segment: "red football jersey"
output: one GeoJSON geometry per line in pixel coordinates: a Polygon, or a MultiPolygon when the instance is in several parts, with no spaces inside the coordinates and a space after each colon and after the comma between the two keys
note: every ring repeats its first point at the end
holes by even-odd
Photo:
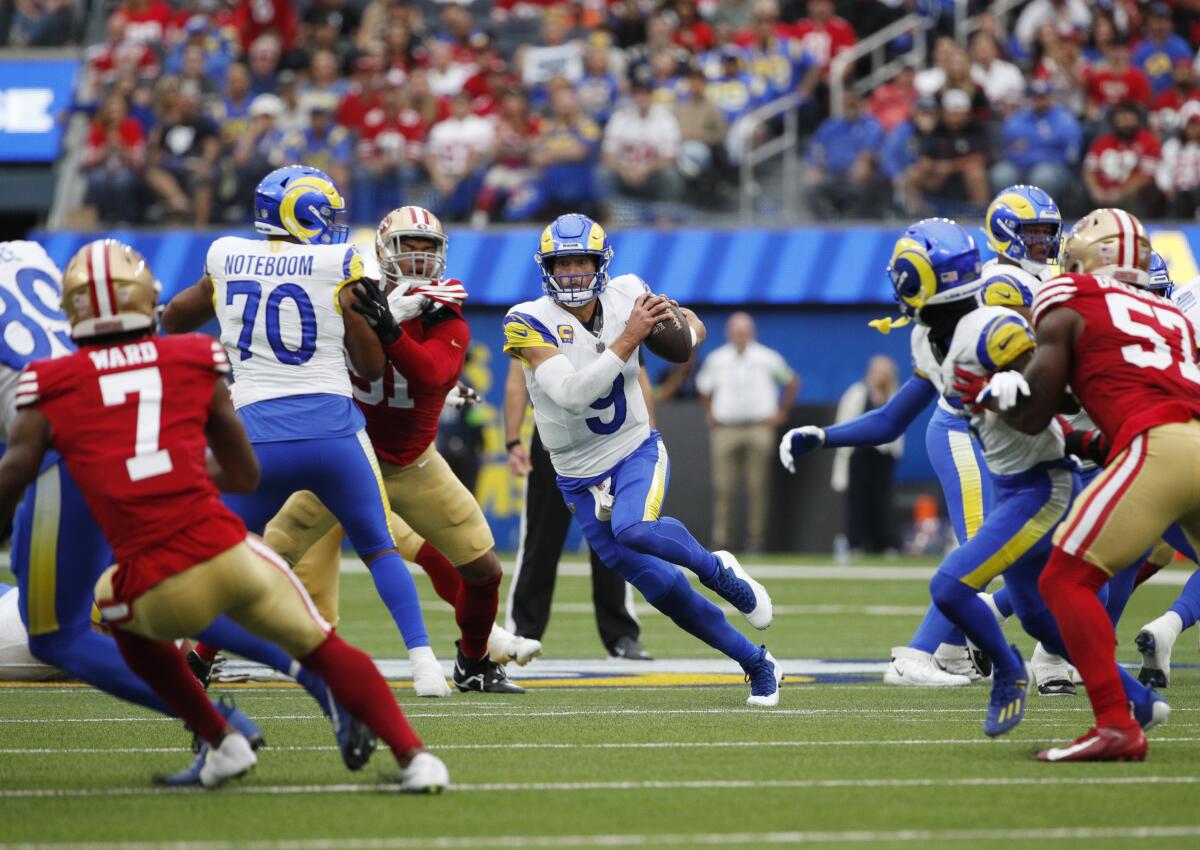
{"type": "Polygon", "coordinates": [[[1086,74],[1086,90],[1088,100],[1104,108],[1108,108],[1122,101],[1133,101],[1148,108],[1151,100],[1151,88],[1149,80],[1141,69],[1131,65],[1119,73],[1103,65],[1099,65],[1086,74]]]}
{"type": "Polygon", "coordinates": [[[206,428],[215,384],[230,371],[222,346],[205,335],[157,337],[109,346],[86,346],[70,356],[32,363],[19,378],[16,404],[39,410],[50,421],[52,446],[60,453],[113,551],[118,565],[113,588],[118,599],[129,602],[164,579],[211,558],[245,539],[247,532],[241,520],[222,504],[218,491],[205,470],[206,428]]]}
{"type": "Polygon", "coordinates": [[[1154,177],[1161,155],[1161,144],[1151,131],[1142,128],[1131,139],[1125,140],[1110,132],[1101,136],[1094,141],[1085,156],[1084,169],[1093,174],[1101,187],[1105,189],[1120,188],[1138,170],[1150,177],[1154,177]]]}
{"type": "MultiPolygon", "coordinates": [[[[1085,330],[1074,343],[1069,384],[1074,394],[1110,442],[1110,458],[1119,454],[1134,437],[1152,427],[1200,418],[1200,369],[1195,360],[1195,343],[1190,322],[1173,304],[1145,290],[1102,276],[1067,274],[1048,281],[1039,289],[1033,304],[1034,328],[1052,311],[1069,307],[1085,319],[1085,330]]],[[[1126,262],[1133,266],[1137,242],[1130,237],[1126,262]]]]}
{"type": "Polygon", "coordinates": [[[404,335],[387,349],[389,363],[381,379],[369,383],[351,372],[354,396],[365,417],[368,436],[378,456],[395,465],[406,465],[414,461],[435,439],[446,396],[455,385],[462,369],[470,339],[470,328],[457,309],[447,306],[431,319],[420,317],[402,323],[404,335]]]}

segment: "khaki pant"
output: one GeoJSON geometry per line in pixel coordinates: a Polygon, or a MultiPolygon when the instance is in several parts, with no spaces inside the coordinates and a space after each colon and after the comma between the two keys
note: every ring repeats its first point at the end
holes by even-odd
{"type": "Polygon", "coordinates": [[[211,559],[165,579],[127,605],[114,600],[112,582],[116,567],[111,567],[99,578],[95,590],[97,602],[106,619],[118,628],[153,640],[168,641],[196,635],[223,613],[254,634],[279,645],[294,658],[305,658],[325,640],[331,629],[289,567],[259,541],[249,538],[211,559]]]}
{"type": "Polygon", "coordinates": [[[718,425],[711,428],[712,482],[714,496],[713,519],[713,548],[731,548],[731,531],[738,485],[744,484],[748,534],[747,548],[760,551],[764,546],[768,504],[771,459],[776,447],[775,430],[771,425],[757,423],[741,425],[718,425]]]}
{"type": "MultiPolygon", "coordinates": [[[[386,493],[393,512],[388,519],[401,556],[412,562],[426,540],[456,566],[471,563],[494,549],[494,540],[481,508],[471,493],[457,478],[432,443],[416,460],[404,467],[380,461],[386,493]]],[[[308,490],[291,495],[279,513],[267,524],[263,539],[292,565],[324,617],[335,625],[338,621],[338,574],[343,530],[328,509],[308,490]]]]}
{"type": "Polygon", "coordinates": [[[1111,575],[1133,565],[1146,550],[1157,544],[1162,534],[1171,524],[1178,522],[1194,547],[1200,539],[1200,421],[1192,421],[1154,427],[1136,437],[1077,498],[1066,519],[1055,532],[1054,541],[1066,554],[1084,559],[1111,575]]]}

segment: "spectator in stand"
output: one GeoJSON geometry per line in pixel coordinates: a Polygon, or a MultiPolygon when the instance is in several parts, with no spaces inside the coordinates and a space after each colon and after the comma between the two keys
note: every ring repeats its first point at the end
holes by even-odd
{"type": "Polygon", "coordinates": [[[107,224],[128,224],[137,220],[137,197],[145,160],[145,141],[141,125],[137,120],[129,116],[126,101],[121,94],[110,94],[102,103],[90,128],[83,157],[83,167],[87,177],[87,191],[85,202],[96,209],[100,222],[107,224]]]}
{"type": "Polygon", "coordinates": [[[583,77],[583,45],[579,40],[571,38],[569,22],[564,12],[551,10],[544,14],[540,44],[522,46],[516,54],[515,64],[523,84],[532,92],[546,85],[553,78],[562,76],[573,84],[583,77]]]}
{"type": "Polygon", "coordinates": [[[1160,143],[1153,133],[1143,127],[1140,109],[1135,103],[1121,102],[1112,108],[1109,118],[1111,130],[1097,138],[1090,147],[1084,160],[1083,179],[1091,204],[1095,207],[1118,207],[1145,218],[1155,207],[1154,180],[1161,154],[1160,143]]]}
{"type": "Polygon", "coordinates": [[[1200,208],[1200,103],[1194,101],[1187,104],[1182,111],[1183,130],[1181,137],[1170,139],[1163,144],[1162,158],[1157,170],[1156,178],[1157,186],[1164,197],[1167,217],[1194,221],[1200,208]]]}
{"type": "Polygon", "coordinates": [[[597,123],[583,113],[570,83],[561,77],[549,83],[551,116],[542,126],[531,147],[530,162],[540,170],[537,205],[543,210],[542,217],[575,210],[597,215],[600,195],[596,179],[596,172],[602,132],[597,123]]]}
{"type": "Polygon", "coordinates": [[[767,85],[764,79],[744,70],[741,50],[726,48],[722,61],[720,75],[709,80],[706,95],[723,113],[730,126],[726,147],[729,158],[734,164],[740,162],[749,145],[764,134],[764,127],[751,127],[743,120],[747,114],[767,101],[767,85]]]}
{"type": "Polygon", "coordinates": [[[426,59],[428,52],[413,35],[411,27],[400,19],[387,24],[382,41],[382,50],[384,66],[391,69],[397,69],[410,72],[426,59]]]}
{"type": "Polygon", "coordinates": [[[251,79],[251,91],[256,95],[275,93],[278,83],[277,77],[281,55],[279,37],[272,31],[258,37],[247,51],[247,62],[251,79]]]}
{"type": "Polygon", "coordinates": [[[127,36],[126,19],[122,13],[111,15],[106,24],[107,40],[103,43],[87,50],[87,63],[92,73],[95,89],[90,95],[81,95],[82,101],[92,103],[97,101],[99,92],[113,83],[120,74],[127,72],[137,75],[140,79],[149,81],[157,78],[160,70],[158,57],[154,50],[143,42],[131,40],[127,36]]]}
{"type": "Polygon", "coordinates": [[[170,6],[163,0],[124,0],[116,13],[122,15],[126,23],[125,36],[129,41],[145,44],[160,50],[169,43],[169,37],[173,31],[173,22],[174,14],[170,6]]]}
{"type": "Polygon", "coordinates": [[[650,68],[650,84],[653,89],[655,103],[671,108],[674,104],[684,93],[686,86],[686,81],[680,76],[681,68],[676,60],[674,52],[668,49],[661,49],[651,57],[650,68]]]}
{"type": "Polygon", "coordinates": [[[181,89],[196,97],[202,104],[207,104],[215,98],[220,88],[217,80],[207,74],[207,54],[200,44],[188,44],[183,52],[180,72],[176,77],[181,89]]]}
{"type": "Polygon", "coordinates": [[[673,9],[677,20],[674,41],[690,54],[697,54],[711,49],[713,42],[713,31],[710,25],[700,17],[697,11],[695,0],[674,0],[673,9]]]}
{"type": "Polygon", "coordinates": [[[775,99],[797,91],[805,99],[811,98],[820,82],[821,67],[805,49],[799,40],[777,35],[780,16],[778,3],[774,0],[755,0],[754,11],[753,38],[746,45],[748,68],[752,74],[766,81],[768,99],[775,99]]]}
{"type": "Polygon", "coordinates": [[[356,221],[378,221],[389,210],[403,205],[423,175],[424,143],[429,128],[420,114],[406,103],[404,90],[394,78],[403,77],[402,71],[389,71],[389,83],[381,88],[378,105],[367,112],[360,129],[356,157],[354,205],[356,221]]]}
{"type": "Polygon", "coordinates": [[[604,165],[614,192],[621,197],[657,201],[674,201],[681,197],[683,186],[682,178],[674,164],[679,149],[680,133],[678,122],[670,110],[653,102],[653,92],[648,81],[636,78],[632,84],[632,103],[618,110],[605,128],[602,148],[604,165]]]}
{"type": "Polygon", "coordinates": [[[584,75],[575,86],[578,101],[584,114],[602,126],[607,122],[623,92],[623,80],[610,71],[609,50],[605,44],[589,44],[586,50],[584,75]]]}
{"type": "Polygon", "coordinates": [[[435,39],[429,45],[429,63],[426,71],[430,86],[437,96],[447,98],[452,97],[465,90],[466,83],[479,72],[478,65],[461,62],[453,44],[447,40],[435,39]]]}
{"type": "Polygon", "coordinates": [[[147,184],[175,216],[188,218],[195,226],[206,226],[211,218],[213,199],[213,182],[221,146],[216,127],[208,117],[202,113],[199,101],[194,93],[185,89],[172,78],[167,78],[160,87],[159,110],[160,122],[151,133],[148,149],[148,167],[145,175],[147,184]]]}
{"type": "Polygon", "coordinates": [[[1165,2],[1155,2],[1150,7],[1147,18],[1144,39],[1139,43],[1132,56],[1132,63],[1144,72],[1150,82],[1153,93],[1157,95],[1168,89],[1172,83],[1172,69],[1178,61],[1191,61],[1195,52],[1183,37],[1175,33],[1171,8],[1165,2]]]}
{"type": "Polygon", "coordinates": [[[12,16],[8,31],[8,46],[13,47],[57,47],[70,44],[75,35],[76,23],[72,0],[15,0],[12,4],[12,16]]]}
{"type": "Polygon", "coordinates": [[[439,97],[434,93],[428,79],[426,72],[420,68],[415,68],[408,75],[407,88],[408,106],[417,112],[426,126],[431,127],[438,122],[444,120],[450,116],[450,109],[447,100],[439,97]]]}
{"type": "Polygon", "coordinates": [[[810,203],[815,214],[821,219],[840,216],[868,218],[878,210],[882,187],[878,167],[878,153],[884,141],[884,133],[878,122],[864,111],[857,92],[851,87],[844,92],[842,117],[828,117],[817,129],[810,142],[806,162],[806,181],[810,203]]]}
{"type": "Polygon", "coordinates": [[[291,0],[236,0],[232,15],[231,22],[238,33],[244,50],[248,49],[258,38],[267,33],[274,33],[279,38],[281,55],[286,53],[291,49],[297,35],[298,23],[295,3],[291,0]]]}
{"type": "Polygon", "coordinates": [[[990,194],[987,172],[988,139],[985,128],[971,120],[971,98],[962,90],[952,89],[942,94],[940,122],[934,132],[924,141],[916,163],[909,172],[908,203],[917,205],[910,212],[921,213],[924,206],[931,206],[936,214],[963,214],[964,207],[982,213],[988,202],[990,194]]]}
{"type": "Polygon", "coordinates": [[[1091,69],[1087,75],[1087,103],[1085,115],[1090,122],[1099,122],[1114,105],[1125,102],[1131,102],[1143,108],[1149,108],[1151,96],[1150,83],[1143,71],[1131,64],[1128,41],[1117,38],[1107,49],[1104,63],[1091,69]]]}
{"type": "MultiPolygon", "coordinates": [[[[382,90],[387,80],[383,72],[382,60],[376,55],[365,54],[356,58],[353,64],[353,74],[349,82],[347,91],[340,102],[336,114],[337,123],[357,135],[361,135],[366,117],[371,111],[380,107],[382,102],[382,90]]],[[[394,78],[396,87],[405,85],[407,75],[397,70],[394,78]]]]}
{"type": "Polygon", "coordinates": [[[808,15],[786,29],[785,34],[799,40],[804,49],[822,69],[822,73],[828,74],[830,64],[837,55],[857,43],[857,37],[851,25],[844,19],[836,16],[833,0],[808,0],[807,5],[808,15]]]}
{"type": "Polygon", "coordinates": [[[390,31],[397,26],[401,27],[409,38],[420,17],[420,13],[414,5],[393,0],[370,0],[363,10],[361,23],[355,36],[355,45],[360,52],[372,52],[388,40],[390,31]]]}
{"type": "Polygon", "coordinates": [[[288,70],[279,72],[276,93],[284,107],[277,119],[277,125],[279,129],[290,136],[303,131],[308,125],[308,112],[302,105],[299,80],[295,72],[288,70]]]}
{"type": "Polygon", "coordinates": [[[658,10],[646,16],[646,40],[626,49],[625,54],[629,61],[627,76],[631,79],[645,72],[644,68],[650,64],[650,57],[664,48],[673,52],[679,67],[686,67],[691,54],[675,43],[675,19],[658,10]]]}
{"type": "Polygon", "coordinates": [[[940,39],[935,51],[939,61],[936,66],[917,75],[914,82],[919,94],[940,96],[951,89],[966,93],[970,100],[973,117],[981,123],[989,120],[991,107],[987,96],[974,79],[970,56],[964,48],[953,42],[940,39]]]}
{"type": "Polygon", "coordinates": [[[520,221],[529,218],[537,210],[532,208],[536,194],[537,171],[530,162],[530,149],[540,127],[540,118],[531,114],[526,96],[519,88],[513,88],[502,96],[496,123],[496,153],[494,162],[485,173],[472,218],[472,226],[483,227],[499,214],[507,221],[520,221]]]}
{"type": "Polygon", "coordinates": [[[753,0],[719,0],[716,12],[717,19],[726,22],[735,30],[742,30],[748,28],[751,24],[753,19],[754,5],[753,0]]]}
{"type": "Polygon", "coordinates": [[[230,149],[238,137],[249,131],[251,122],[250,109],[253,98],[250,89],[250,77],[246,66],[240,63],[233,63],[227,72],[225,93],[212,104],[211,115],[219,131],[226,151],[230,149]]]}
{"type": "Polygon", "coordinates": [[[326,94],[322,98],[310,97],[308,113],[309,121],[308,126],[290,135],[286,142],[290,155],[288,160],[324,171],[337,185],[344,186],[349,185],[350,165],[353,159],[353,144],[349,131],[336,124],[334,117],[338,101],[334,95],[326,94]]]}
{"type": "Polygon", "coordinates": [[[939,117],[939,104],[935,97],[922,97],[916,101],[911,119],[899,124],[887,135],[881,150],[880,165],[883,174],[892,184],[893,206],[902,209],[916,209],[919,205],[915,199],[909,199],[910,184],[909,173],[919,159],[920,152],[937,128],[939,117]]]}
{"type": "Polygon", "coordinates": [[[992,34],[981,31],[974,35],[971,41],[971,76],[974,83],[981,88],[993,109],[997,109],[1003,103],[1021,99],[1025,88],[1025,78],[1020,69],[1014,64],[1003,59],[1000,44],[992,34]]]}
{"type": "Polygon", "coordinates": [[[686,93],[672,108],[680,128],[680,154],[677,161],[680,170],[697,200],[710,202],[718,198],[717,183],[721,175],[729,167],[723,146],[730,127],[721,110],[707,98],[707,78],[702,68],[695,64],[688,72],[686,93]]]}
{"type": "Polygon", "coordinates": [[[1092,13],[1086,0],[1033,0],[1022,11],[1017,20],[1014,30],[1015,40],[1026,50],[1031,50],[1039,31],[1044,25],[1049,24],[1064,38],[1070,38],[1074,35],[1082,36],[1092,29],[1092,13]]]}
{"type": "Polygon", "coordinates": [[[341,77],[338,61],[333,52],[327,49],[319,49],[314,51],[309,63],[307,79],[299,88],[300,107],[305,113],[310,112],[317,103],[327,105],[331,98],[335,106],[349,90],[349,83],[341,77]]]}
{"type": "Polygon", "coordinates": [[[868,100],[867,106],[870,113],[880,124],[884,131],[889,133],[909,120],[913,112],[918,96],[914,83],[915,71],[913,67],[906,65],[899,70],[894,78],[885,84],[875,87],[868,100]]]}
{"type": "Polygon", "coordinates": [[[473,209],[483,174],[491,160],[496,146],[496,136],[494,123],[471,113],[471,95],[461,92],[452,98],[450,117],[434,125],[430,131],[425,158],[425,164],[437,196],[437,213],[442,219],[460,220],[468,216],[473,209]]]}
{"type": "Polygon", "coordinates": [[[183,38],[172,48],[163,64],[163,72],[170,75],[188,75],[184,65],[195,64],[195,57],[187,59],[188,52],[198,50],[202,58],[200,69],[201,73],[219,87],[224,83],[227,70],[239,51],[220,29],[214,25],[207,14],[195,14],[188,18],[183,29],[183,38]]]}
{"type": "Polygon", "coordinates": [[[1039,186],[1055,198],[1062,198],[1076,178],[1082,143],[1082,131],[1078,121],[1068,109],[1056,102],[1051,84],[1044,80],[1035,80],[1028,86],[1029,106],[1006,118],[1001,131],[1001,159],[991,168],[991,183],[995,190],[1020,183],[1039,186]]]}
{"type": "Polygon", "coordinates": [[[1182,131],[1183,121],[1181,112],[1189,102],[1200,102],[1200,88],[1196,85],[1195,74],[1191,60],[1184,60],[1176,63],[1173,70],[1171,87],[1157,95],[1152,105],[1149,122],[1152,130],[1162,139],[1182,131]]]}
{"type": "Polygon", "coordinates": [[[284,164],[286,150],[284,133],[278,128],[277,121],[283,111],[283,102],[274,94],[259,94],[252,100],[249,110],[250,122],[246,131],[234,139],[230,158],[235,177],[235,188],[230,202],[239,214],[239,220],[245,220],[253,206],[255,189],[263,177],[272,170],[284,164]]]}
{"type": "Polygon", "coordinates": [[[1077,116],[1083,116],[1085,108],[1085,93],[1088,64],[1082,55],[1080,46],[1075,40],[1061,36],[1048,24],[1042,28],[1039,44],[1041,56],[1034,70],[1034,77],[1050,82],[1058,102],[1070,109],[1077,116]]]}

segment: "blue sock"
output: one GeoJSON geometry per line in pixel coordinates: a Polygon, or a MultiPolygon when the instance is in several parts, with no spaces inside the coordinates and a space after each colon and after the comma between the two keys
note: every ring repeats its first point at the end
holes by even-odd
{"type": "Polygon", "coordinates": [[[675,571],[674,579],[653,597],[638,587],[650,604],[667,615],[681,628],[745,667],[757,658],[760,650],[728,622],[724,614],[718,607],[693,589],[687,579],[681,572],[675,571]]]}
{"type": "Polygon", "coordinates": [[[623,529],[615,535],[618,543],[637,552],[654,556],[671,564],[676,564],[693,572],[705,583],[711,582],[722,567],[720,560],[712,553],[699,544],[683,524],[674,518],[664,517],[657,520],[640,522],[623,529]]]}
{"type": "Polygon", "coordinates": [[[378,557],[368,566],[378,593],[391,615],[402,635],[407,649],[430,646],[430,642],[423,618],[415,583],[403,559],[397,553],[391,552],[378,557]]]}
{"type": "Polygon", "coordinates": [[[1111,622],[1116,627],[1134,590],[1135,583],[1140,566],[1146,559],[1141,559],[1137,565],[1126,569],[1112,576],[1106,584],[1108,594],[1107,599],[1103,600],[1111,622]]]}
{"type": "Polygon", "coordinates": [[[910,648],[933,654],[941,643],[946,643],[961,646],[965,645],[965,636],[932,602],[909,643],[910,648]]]}
{"type": "Polygon", "coordinates": [[[1200,618],[1200,570],[1197,570],[1190,576],[1176,601],[1171,606],[1169,610],[1174,611],[1182,620],[1184,629],[1191,628],[1200,618]]]}
{"type": "Polygon", "coordinates": [[[78,629],[31,637],[29,643],[31,652],[38,658],[67,672],[71,677],[79,679],[117,697],[172,717],[174,713],[146,683],[128,667],[113,639],[91,629],[89,625],[78,629]]]}
{"type": "Polygon", "coordinates": [[[1023,669],[1023,661],[1009,645],[989,606],[977,597],[977,591],[950,575],[940,571],[931,579],[930,588],[935,604],[949,620],[959,627],[974,644],[986,653],[1001,674],[1014,675],[1023,669]]]}

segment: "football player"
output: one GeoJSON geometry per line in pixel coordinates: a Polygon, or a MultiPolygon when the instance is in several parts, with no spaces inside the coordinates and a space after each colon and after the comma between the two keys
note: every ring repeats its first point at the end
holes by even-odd
{"type": "Polygon", "coordinates": [[[378,592],[402,633],[416,677],[444,675],[430,646],[415,585],[391,533],[380,470],[366,433],[363,415],[353,400],[346,360],[371,381],[383,376],[386,360],[375,333],[352,307],[356,300],[347,285],[363,277],[363,264],[357,248],[345,245],[349,227],[341,222],[346,203],[334,183],[316,168],[289,166],[274,170],[261,181],[255,193],[255,229],[267,239],[220,238],[209,248],[204,277],[170,301],[161,321],[169,333],[193,331],[216,316],[234,371],[232,398],[263,468],[262,484],[254,494],[226,496],[226,501],[252,531],[260,532],[293,492],[311,489],[342,523],[359,557],[367,564],[378,592]]]}
{"type": "Polygon", "coordinates": [[[1200,376],[1191,324],[1175,306],[1146,290],[1151,244],[1141,221],[1121,209],[1096,209],[1075,224],[1065,241],[1063,263],[1067,273],[1046,283],[1035,298],[1033,320],[1037,333],[1037,351],[1024,373],[1000,372],[991,382],[1000,385],[1018,378],[1020,384],[1003,405],[1006,420],[1030,435],[1043,432],[1068,396],[1068,384],[1110,445],[1108,465],[1081,494],[1054,536],[1054,550],[1039,583],[1087,689],[1096,719],[1096,725],[1071,744],[1041,751],[1037,757],[1044,761],[1143,760],[1148,748],[1140,723],[1130,716],[1115,655],[1115,634],[1096,592],[1115,574],[1130,567],[1177,520],[1193,545],[1200,537],[1200,494],[1194,486],[1200,471],[1200,376]]]}
{"type": "MultiPolygon", "coordinates": [[[[659,321],[674,321],[671,301],[650,293],[648,285],[632,274],[609,279],[612,251],[605,229],[584,215],[566,214],[543,229],[535,259],[542,274],[543,297],[514,306],[504,318],[505,351],[522,364],[538,430],[551,457],[563,496],[592,548],[655,606],[683,629],[740,663],[751,685],[750,706],[777,705],[782,669],[765,647],[756,647],[729,623],[719,608],[695,591],[676,564],[695,572],[703,584],[738,609],[756,629],[765,629],[772,621],[772,604],[766,590],[746,573],[731,553],[706,551],[680,522],[661,514],[669,476],[668,456],[661,436],[649,427],[647,410],[640,387],[637,348],[659,321]]],[[[704,340],[704,325],[688,310],[684,313],[696,342],[704,340]]]]}
{"type": "Polygon", "coordinates": [[[143,258],[126,245],[108,239],[86,245],[74,256],[64,276],[63,303],[74,339],[84,344],[78,352],[30,364],[17,380],[16,407],[0,469],[0,525],[8,523],[25,488],[34,481],[48,451],[58,451],[113,550],[115,563],[96,582],[97,603],[127,663],[207,744],[197,778],[208,788],[247,771],[257,760],[249,740],[207,698],[173,640],[197,634],[222,613],[284,647],[322,677],[350,711],[389,743],[401,767],[404,790],[437,792],[449,782],[444,764],[424,749],[370,658],[332,634],[291,572],[267,547],[247,534],[244,524],[220,502],[218,488],[249,493],[258,484],[259,465],[224,384],[230,365],[220,344],[199,334],[164,339],[155,336],[156,294],[152,276],[143,258]]]}
{"type": "MultiPolygon", "coordinates": [[[[490,529],[475,498],[453,473],[435,447],[439,419],[448,394],[455,388],[470,341],[470,329],[460,310],[467,293],[458,280],[444,278],[448,240],[439,218],[421,207],[409,206],[394,210],[378,225],[375,248],[384,286],[355,287],[360,302],[354,305],[375,329],[389,360],[382,377],[371,382],[353,374],[354,397],[366,419],[367,432],[377,455],[401,553],[427,568],[439,593],[453,604],[461,634],[452,680],[459,689],[495,693],[523,693],[523,689],[508,680],[503,664],[514,657],[525,662],[540,652],[540,643],[517,638],[499,629],[495,621],[502,570],[490,529]]],[[[265,541],[294,565],[323,613],[335,617],[341,531],[332,515],[310,491],[294,495],[267,527],[265,541]]],[[[448,696],[444,676],[432,683],[414,683],[420,696],[448,696]]]]}

